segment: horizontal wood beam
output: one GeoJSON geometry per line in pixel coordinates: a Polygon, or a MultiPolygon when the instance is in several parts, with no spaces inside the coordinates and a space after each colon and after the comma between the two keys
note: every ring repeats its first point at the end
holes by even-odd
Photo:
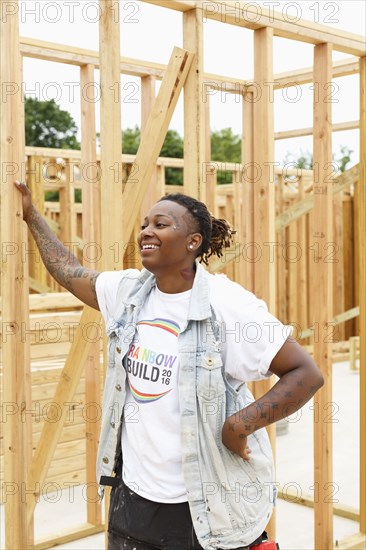
{"type": "MultiPolygon", "coordinates": [[[[44,311],[51,310],[68,309],[68,308],[72,309],[77,307],[80,308],[85,305],[77,298],[68,292],[51,292],[44,294],[33,294],[29,295],[29,311],[36,311],[40,310],[44,311]]],[[[0,296],[0,313],[2,310],[2,299],[0,296]]]]}
{"type": "MultiPolygon", "coordinates": [[[[279,73],[274,76],[275,88],[276,89],[286,88],[295,84],[302,85],[313,82],[313,70],[311,66],[307,68],[303,68],[283,73],[279,73]]],[[[351,57],[346,59],[333,62],[332,65],[332,78],[338,78],[359,73],[359,60],[355,57],[351,57]]]]}
{"type": "Polygon", "coordinates": [[[335,545],[334,550],[364,550],[366,547],[366,534],[361,533],[357,533],[337,542],[336,547],[335,545]]]}
{"type": "MultiPolygon", "coordinates": [[[[22,55],[26,57],[79,66],[90,64],[99,69],[99,51],[71,47],[67,45],[49,42],[21,36],[20,43],[20,50],[22,55]]],[[[203,80],[206,85],[211,85],[211,91],[218,93],[236,93],[243,94],[246,90],[250,91],[253,81],[250,79],[246,80],[239,78],[211,73],[204,73],[203,80]]],[[[162,80],[167,66],[164,64],[121,56],[121,73],[127,75],[136,77],[155,76],[158,80],[162,80]]],[[[290,86],[307,84],[312,82],[313,78],[312,68],[307,67],[302,69],[274,75],[273,84],[275,90],[279,90],[290,86]]],[[[352,57],[347,59],[333,62],[333,78],[346,76],[359,73],[359,67],[358,58],[352,57]]]]}
{"type": "Polygon", "coordinates": [[[63,544],[67,544],[76,540],[97,534],[105,530],[105,525],[94,525],[87,523],[80,526],[76,526],[72,528],[60,532],[57,537],[51,537],[45,538],[35,543],[32,547],[33,550],[45,550],[63,544]]]}
{"type": "MultiPolygon", "coordinates": [[[[303,495],[299,496],[296,491],[286,488],[285,492],[282,487],[279,487],[278,492],[278,498],[294,504],[302,505],[307,507],[314,508],[314,501],[313,496],[309,495],[303,495]]],[[[335,503],[333,510],[335,515],[347,519],[358,522],[360,518],[359,510],[350,506],[337,503],[335,503]]]]}
{"type": "MultiPolygon", "coordinates": [[[[347,321],[355,318],[359,316],[360,312],[359,306],[357,306],[340,314],[339,314],[333,318],[332,323],[335,325],[337,325],[347,321]]],[[[304,330],[298,335],[298,339],[305,339],[311,337],[314,333],[314,329],[311,327],[304,330]]]]}
{"type": "Polygon", "coordinates": [[[244,3],[226,0],[213,0],[205,2],[198,0],[194,1],[178,0],[172,2],[164,0],[140,0],[160,7],[165,7],[179,11],[186,11],[193,8],[202,9],[202,17],[213,20],[253,30],[265,27],[272,28],[275,36],[313,44],[330,43],[334,50],[357,56],[364,56],[366,49],[365,39],[361,36],[309,21],[301,18],[295,21],[290,21],[286,14],[265,8],[255,3],[244,3]]]}
{"type": "MultiPolygon", "coordinates": [[[[310,128],[305,128],[286,131],[278,132],[274,134],[275,140],[280,140],[313,135],[313,127],[308,127],[310,128]]],[[[354,121],[337,123],[332,125],[332,132],[345,131],[359,129],[359,121],[358,120],[354,121]]]]}

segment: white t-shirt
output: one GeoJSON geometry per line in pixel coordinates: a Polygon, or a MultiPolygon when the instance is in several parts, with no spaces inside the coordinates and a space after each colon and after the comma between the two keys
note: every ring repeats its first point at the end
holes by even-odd
{"type": "MultiPolygon", "coordinates": [[[[191,290],[177,294],[167,294],[153,287],[141,310],[134,339],[123,362],[127,372],[126,399],[122,431],[123,477],[125,483],[143,497],[158,502],[178,503],[187,500],[182,467],[180,435],[179,398],[177,387],[179,368],[178,360],[177,337],[186,327],[191,290]]],[[[224,276],[209,274],[210,300],[219,321],[223,340],[222,359],[231,383],[236,386],[244,382],[261,379],[269,376],[268,369],[272,360],[291,332],[291,327],[285,326],[269,313],[264,302],[224,276]]],[[[96,287],[99,306],[105,320],[113,316],[116,305],[116,295],[123,271],[102,273],[98,278],[96,287]]]]}

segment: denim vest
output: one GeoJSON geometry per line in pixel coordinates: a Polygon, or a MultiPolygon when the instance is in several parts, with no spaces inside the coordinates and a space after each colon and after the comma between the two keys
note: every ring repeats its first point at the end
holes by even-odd
{"type": "MultiPolygon", "coordinates": [[[[230,415],[248,405],[253,399],[246,385],[242,384],[239,389],[234,389],[226,379],[220,352],[222,348],[219,325],[209,299],[209,275],[197,261],[197,269],[190,300],[187,328],[178,336],[178,353],[180,369],[178,387],[180,404],[182,456],[183,469],[188,501],[195,530],[200,543],[205,550],[228,549],[247,545],[260,536],[269,521],[275,497],[275,489],[272,452],[266,430],[259,429],[248,437],[248,444],[252,452],[247,462],[225,448],[222,443],[221,432],[224,421],[230,415]]],[[[98,481],[103,484],[103,476],[111,476],[120,447],[121,420],[125,396],[126,373],[121,361],[128,351],[142,305],[155,282],[155,277],[146,270],[131,270],[126,271],[119,287],[117,298],[117,313],[106,328],[109,339],[108,365],[104,392],[102,425],[97,464],[98,481]]]]}

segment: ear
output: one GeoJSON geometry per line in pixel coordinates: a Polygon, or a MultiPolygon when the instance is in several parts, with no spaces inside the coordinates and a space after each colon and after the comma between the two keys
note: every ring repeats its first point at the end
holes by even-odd
{"type": "Polygon", "coordinates": [[[187,236],[187,249],[193,252],[197,252],[201,246],[202,244],[203,238],[201,234],[199,233],[193,233],[187,236]]]}

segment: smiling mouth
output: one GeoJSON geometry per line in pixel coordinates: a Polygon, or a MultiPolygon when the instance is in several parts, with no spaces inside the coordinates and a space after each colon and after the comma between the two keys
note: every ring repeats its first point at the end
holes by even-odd
{"type": "Polygon", "coordinates": [[[143,252],[157,250],[161,247],[157,245],[143,245],[141,248],[141,252],[143,252]]]}

